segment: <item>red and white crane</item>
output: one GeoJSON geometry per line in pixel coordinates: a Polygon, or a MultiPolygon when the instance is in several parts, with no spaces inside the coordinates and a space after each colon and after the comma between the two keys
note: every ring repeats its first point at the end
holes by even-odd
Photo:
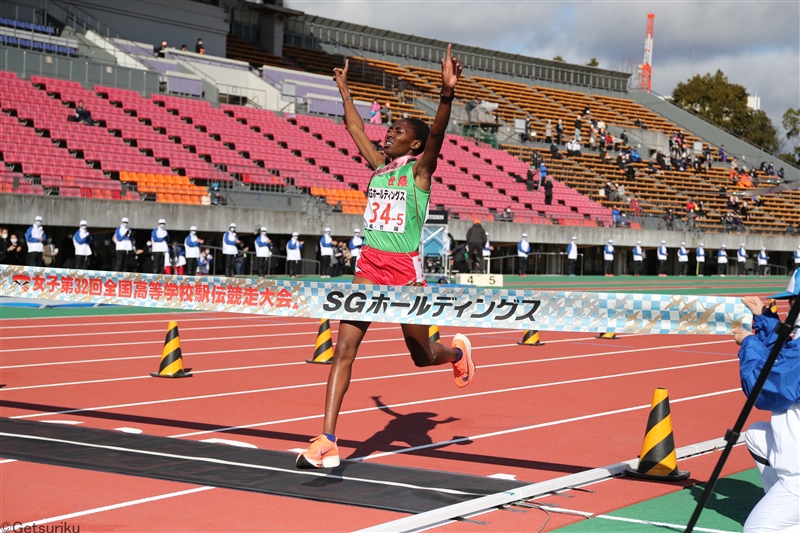
{"type": "Polygon", "coordinates": [[[639,66],[640,74],[640,85],[639,89],[644,91],[651,92],[651,79],[652,69],[651,65],[652,57],[654,22],[654,14],[647,14],[647,26],[645,42],[643,63],[639,66]]]}

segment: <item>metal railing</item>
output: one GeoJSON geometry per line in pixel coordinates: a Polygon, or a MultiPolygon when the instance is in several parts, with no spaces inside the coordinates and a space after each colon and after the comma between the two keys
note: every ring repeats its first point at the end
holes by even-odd
{"type": "MultiPolygon", "coordinates": [[[[531,251],[528,255],[528,266],[526,274],[533,270],[534,275],[542,274],[563,275],[568,271],[567,264],[568,260],[564,252],[547,252],[531,251]],[[554,261],[548,261],[548,258],[558,258],[555,269],[551,269],[548,264],[554,261]],[[543,263],[540,268],[540,263],[543,263]]],[[[509,254],[510,255],[484,257],[485,273],[490,274],[519,274],[519,256],[516,254],[509,254]]],[[[580,252],[580,270],[579,275],[583,275],[584,269],[584,254],[580,252]]],[[[466,264],[469,266],[469,259],[466,264]]]]}

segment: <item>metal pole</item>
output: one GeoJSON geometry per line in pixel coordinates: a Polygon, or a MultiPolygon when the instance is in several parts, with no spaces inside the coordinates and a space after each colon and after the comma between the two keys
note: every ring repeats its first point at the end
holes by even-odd
{"type": "Polygon", "coordinates": [[[758,377],[732,430],[728,430],[725,435],[726,445],[689,521],[684,533],[692,533],[702,511],[710,496],[728,457],[737,441],[751,411],[784,345],[788,340],[794,328],[795,323],[800,313],[800,297],[797,297],[785,320],[777,326],[778,337],[758,377]]]}

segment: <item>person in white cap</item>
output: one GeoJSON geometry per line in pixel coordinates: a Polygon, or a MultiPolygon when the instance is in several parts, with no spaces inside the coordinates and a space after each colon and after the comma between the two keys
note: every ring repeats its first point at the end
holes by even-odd
{"type": "Polygon", "coordinates": [[[132,271],[130,264],[135,256],[132,255],[133,249],[133,243],[131,237],[131,231],[128,226],[130,220],[126,217],[122,217],[120,226],[116,229],[112,238],[115,244],[116,254],[115,271],[122,272],[127,272],[132,271]]]}
{"type": "Polygon", "coordinates": [[[530,251],[530,244],[527,239],[528,239],[527,233],[523,233],[521,239],[518,243],[518,253],[519,275],[523,277],[527,275],[526,274],[528,263],[528,258],[530,251]]]}
{"type": "Polygon", "coordinates": [[[269,261],[271,256],[272,242],[268,237],[267,232],[267,228],[264,226],[260,226],[259,234],[254,243],[256,254],[256,272],[259,277],[263,277],[269,274],[269,261]]]}
{"type": "Polygon", "coordinates": [[[687,275],[688,267],[689,256],[688,251],[686,248],[686,243],[682,242],[680,247],[678,251],[679,273],[679,277],[684,277],[687,275]]]}
{"type": "Polygon", "coordinates": [[[197,230],[196,226],[191,226],[189,233],[184,241],[186,265],[186,275],[193,276],[197,275],[198,260],[200,256],[200,245],[204,243],[204,240],[197,237],[197,230]]]}
{"type": "Polygon", "coordinates": [[[302,259],[301,252],[305,241],[299,241],[299,234],[295,231],[286,245],[287,255],[288,271],[291,278],[296,278],[298,270],[302,259]]]}
{"type": "Polygon", "coordinates": [[[350,263],[349,267],[354,273],[355,269],[356,262],[360,254],[362,248],[364,244],[364,241],[361,235],[361,232],[359,228],[355,228],[353,231],[354,235],[350,240],[348,245],[351,255],[350,263]]]}
{"type": "Polygon", "coordinates": [[[758,269],[758,275],[762,277],[766,276],[766,270],[769,258],[765,247],[762,247],[757,257],[758,269]]]}
{"type": "Polygon", "coordinates": [[[238,249],[237,245],[241,243],[236,234],[236,223],[231,223],[228,231],[223,234],[222,250],[225,260],[224,268],[226,277],[234,277],[235,260],[238,253],[238,249]]]}
{"type": "Polygon", "coordinates": [[[613,239],[609,239],[607,245],[604,246],[604,250],[603,254],[604,260],[604,273],[605,277],[614,277],[613,271],[614,253],[613,239]]]}
{"type": "Polygon", "coordinates": [[[324,234],[320,239],[319,243],[321,260],[322,278],[330,278],[332,274],[332,270],[334,269],[333,258],[333,240],[331,236],[331,229],[327,226],[324,230],[324,234]]]}
{"type": "Polygon", "coordinates": [[[636,245],[633,249],[634,273],[635,276],[641,276],[643,269],[643,262],[645,255],[645,253],[641,246],[641,241],[637,241],[636,245]]]}
{"type": "Polygon", "coordinates": [[[747,252],[745,248],[745,243],[741,243],[738,251],[737,252],[737,257],[738,275],[741,277],[746,276],[746,263],[748,256],[747,252]]]}
{"type": "Polygon", "coordinates": [[[668,256],[668,251],[666,245],[666,241],[662,239],[661,244],[657,249],[658,269],[658,277],[667,277],[666,270],[666,263],[668,256]]]}
{"type": "Polygon", "coordinates": [[[706,253],[704,249],[704,243],[701,242],[696,250],[696,274],[699,278],[704,276],[706,253]]]}
{"type": "Polygon", "coordinates": [[[89,264],[89,258],[92,254],[91,245],[93,241],[93,238],[87,228],[87,220],[81,220],[79,229],[73,234],[73,242],[75,250],[75,268],[84,270],[88,268],[89,264]]]}
{"type": "Polygon", "coordinates": [[[725,277],[727,271],[728,257],[725,244],[721,244],[721,248],[718,252],[717,256],[718,268],[718,274],[721,277],[725,277]]]}
{"type": "Polygon", "coordinates": [[[566,253],[569,267],[568,266],[569,277],[576,277],[575,271],[578,255],[577,236],[573,236],[570,243],[568,245],[566,253]]]}
{"type": "Polygon", "coordinates": [[[490,264],[491,252],[495,249],[490,243],[489,239],[489,235],[490,235],[488,231],[485,232],[486,238],[486,242],[483,248],[482,252],[483,262],[485,266],[484,273],[488,273],[490,268],[490,264]]]}
{"type": "MultiPolygon", "coordinates": [[[[757,409],[771,412],[770,422],[752,422],[745,434],[745,443],[759,470],[765,495],[754,507],[745,521],[743,529],[745,533],[780,531],[797,531],[800,524],[800,418],[800,387],[797,382],[800,370],[800,321],[799,317],[793,328],[793,338],[783,346],[755,404],[757,409]]],[[[741,299],[753,314],[753,333],[738,327],[733,329],[734,339],[739,346],[740,376],[743,393],[750,395],[775,341],[780,318],[768,308],[760,298],[752,296],[741,299]]],[[[794,271],[786,291],[768,297],[777,300],[786,299],[791,307],[800,295],[800,269],[794,271]]]]}
{"type": "Polygon", "coordinates": [[[43,260],[44,244],[47,238],[42,225],[42,216],[36,216],[34,220],[34,224],[28,228],[25,234],[25,238],[27,246],[27,252],[26,265],[39,267],[43,266],[43,260]]]}
{"type": "Polygon", "coordinates": [[[168,233],[165,228],[167,222],[163,219],[159,219],[157,228],[153,229],[151,233],[151,244],[153,268],[153,273],[158,274],[164,273],[165,255],[169,253],[168,244],[170,239],[168,233]]]}

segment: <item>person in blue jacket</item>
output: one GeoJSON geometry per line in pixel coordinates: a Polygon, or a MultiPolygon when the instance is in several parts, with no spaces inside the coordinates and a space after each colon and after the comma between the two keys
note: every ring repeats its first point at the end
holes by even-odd
{"type": "Polygon", "coordinates": [[[27,252],[26,265],[39,267],[43,266],[43,260],[44,244],[47,240],[47,237],[42,226],[42,216],[36,216],[33,225],[28,228],[25,233],[25,239],[27,247],[27,252]]]}
{"type": "MultiPolygon", "coordinates": [[[[788,531],[790,527],[800,525],[800,317],[793,330],[793,339],[784,345],[755,404],[756,408],[772,412],[770,422],[757,422],[750,425],[745,435],[745,442],[758,467],[766,494],[752,510],[744,525],[744,533],[775,531],[788,531]]],[[[736,327],[733,331],[734,339],[739,344],[740,376],[743,392],[749,395],[777,338],[776,327],[780,320],[759,298],[754,296],[741,299],[753,314],[753,333],[736,327]]],[[[800,294],[800,271],[796,269],[785,292],[770,296],[775,300],[786,299],[792,306],[800,294]]]]}
{"type": "Polygon", "coordinates": [[[91,246],[93,242],[93,238],[88,230],[88,225],[86,220],[80,220],[79,229],[73,234],[73,242],[75,250],[75,269],[87,269],[89,265],[89,258],[92,254],[91,246]]]}

